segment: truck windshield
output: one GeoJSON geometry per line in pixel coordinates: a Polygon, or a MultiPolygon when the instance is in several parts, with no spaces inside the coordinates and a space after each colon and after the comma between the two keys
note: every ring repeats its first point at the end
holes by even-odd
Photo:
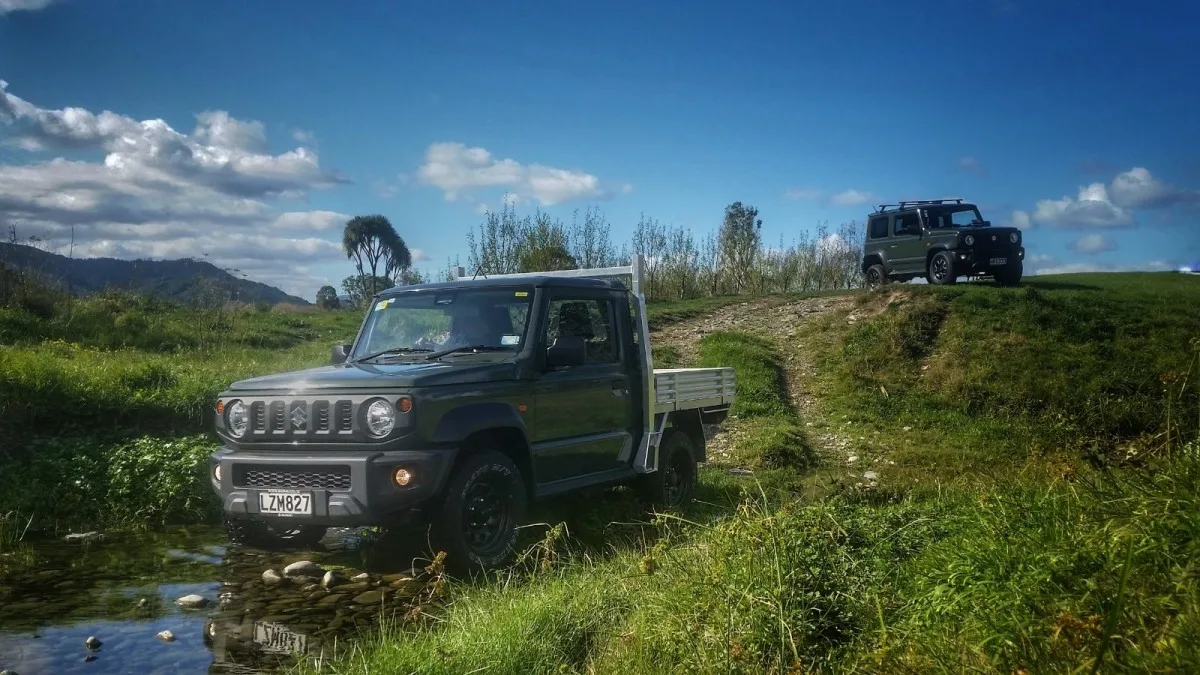
{"type": "Polygon", "coordinates": [[[482,354],[503,357],[519,351],[524,343],[533,293],[531,287],[511,287],[506,289],[427,291],[404,292],[374,302],[351,359],[359,359],[387,351],[386,356],[416,356],[461,347],[477,346],[485,349],[482,354]]]}
{"type": "Polygon", "coordinates": [[[926,210],[926,227],[931,229],[942,228],[957,228],[973,226],[983,226],[984,222],[977,208],[973,206],[965,205],[952,207],[931,208],[926,210]]]}

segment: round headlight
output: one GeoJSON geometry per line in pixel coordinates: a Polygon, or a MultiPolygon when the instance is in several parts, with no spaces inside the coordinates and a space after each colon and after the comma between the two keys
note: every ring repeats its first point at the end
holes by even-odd
{"type": "Polygon", "coordinates": [[[395,408],[387,400],[376,400],[368,406],[366,413],[366,424],[371,434],[380,437],[385,436],[393,430],[395,423],[395,408]]]}
{"type": "Polygon", "coordinates": [[[1019,239],[1019,235],[1015,232],[1011,233],[1010,234],[1010,242],[1015,244],[1016,243],[1017,243],[1019,239]]]}
{"type": "Polygon", "coordinates": [[[246,406],[240,401],[234,401],[225,407],[226,411],[226,426],[230,434],[236,438],[241,438],[246,432],[248,425],[248,417],[246,406]]]}
{"type": "Polygon", "coordinates": [[[965,236],[964,241],[967,246],[973,245],[975,241],[974,236],[969,234],[965,236]]]}

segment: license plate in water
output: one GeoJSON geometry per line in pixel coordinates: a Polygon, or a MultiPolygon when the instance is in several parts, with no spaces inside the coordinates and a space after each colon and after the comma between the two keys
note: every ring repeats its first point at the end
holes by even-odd
{"type": "Polygon", "coordinates": [[[993,258],[989,261],[991,265],[1003,265],[1007,264],[1007,258],[993,258]]]}
{"type": "Polygon", "coordinates": [[[293,631],[282,625],[268,622],[255,622],[254,627],[254,641],[266,651],[281,653],[303,654],[307,649],[307,636],[293,631]]]}
{"type": "Polygon", "coordinates": [[[258,496],[260,513],[265,513],[287,515],[312,515],[312,497],[311,493],[295,492],[259,492],[258,496]]]}

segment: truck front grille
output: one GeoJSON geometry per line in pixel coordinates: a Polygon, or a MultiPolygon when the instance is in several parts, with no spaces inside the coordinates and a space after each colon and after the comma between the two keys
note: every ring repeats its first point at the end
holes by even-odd
{"type": "Polygon", "coordinates": [[[271,399],[246,401],[250,409],[250,431],[247,440],[264,440],[350,436],[354,430],[355,402],[348,399],[337,400],[315,399],[271,399]]]}
{"type": "Polygon", "coordinates": [[[351,489],[351,473],[349,467],[342,465],[318,466],[307,467],[305,471],[282,470],[260,465],[235,465],[234,482],[237,487],[265,489],[326,490],[347,491],[351,489]]]}

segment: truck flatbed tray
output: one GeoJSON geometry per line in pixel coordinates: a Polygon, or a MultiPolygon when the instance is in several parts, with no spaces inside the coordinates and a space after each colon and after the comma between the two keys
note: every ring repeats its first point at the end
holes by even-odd
{"type": "Polygon", "coordinates": [[[680,410],[721,408],[730,406],[735,399],[736,377],[733,367],[716,367],[712,368],[690,368],[654,369],[656,395],[655,408],[656,413],[680,410]]]}

